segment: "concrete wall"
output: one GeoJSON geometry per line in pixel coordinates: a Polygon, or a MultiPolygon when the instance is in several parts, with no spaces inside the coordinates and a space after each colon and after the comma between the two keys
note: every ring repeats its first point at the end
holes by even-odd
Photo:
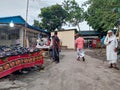
{"type": "MultiPolygon", "coordinates": [[[[62,46],[67,46],[68,49],[75,49],[75,44],[74,43],[75,37],[74,39],[75,31],[73,30],[65,30],[67,31],[63,30],[65,31],[58,31],[58,36],[62,42],[62,46]]],[[[51,35],[54,35],[54,32],[51,32],[51,35]]]]}

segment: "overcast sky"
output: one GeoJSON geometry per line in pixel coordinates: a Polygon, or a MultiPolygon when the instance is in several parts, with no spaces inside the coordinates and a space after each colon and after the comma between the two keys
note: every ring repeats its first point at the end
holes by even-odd
{"type": "MultiPolygon", "coordinates": [[[[23,17],[25,20],[26,14],[26,12],[27,0],[0,0],[0,17],[13,16],[19,15],[23,17]]],[[[53,5],[54,4],[60,4],[65,0],[29,0],[29,4],[28,17],[28,23],[32,25],[33,24],[33,20],[36,19],[38,19],[38,15],[40,12],[40,8],[41,8],[53,5]]],[[[80,24],[81,31],[82,30],[89,30],[89,27],[86,22],[84,22],[80,24]]],[[[79,3],[80,7],[83,2],[88,1],[86,0],[75,0],[79,3]]],[[[67,28],[69,27],[65,27],[63,28],[67,28]]]]}

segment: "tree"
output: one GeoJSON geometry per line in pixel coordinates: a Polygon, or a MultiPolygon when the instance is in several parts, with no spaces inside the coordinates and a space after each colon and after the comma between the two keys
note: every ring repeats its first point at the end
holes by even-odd
{"type": "Polygon", "coordinates": [[[63,23],[65,23],[65,19],[67,16],[67,12],[63,9],[61,5],[57,4],[55,5],[51,5],[53,6],[43,8],[41,9],[41,13],[39,14],[39,18],[41,18],[41,23],[38,23],[38,21],[36,21],[33,23],[39,26],[40,24],[42,28],[43,27],[45,29],[46,29],[50,31],[54,31],[57,27],[57,29],[60,29],[63,23]]]}
{"type": "Polygon", "coordinates": [[[117,11],[116,13],[116,8],[117,10],[119,5],[120,7],[120,0],[89,0],[85,3],[88,3],[86,4],[90,6],[89,7],[87,11],[85,13],[85,19],[88,23],[91,27],[92,26],[93,29],[96,30],[103,32],[105,32],[109,30],[115,28],[113,27],[117,26],[118,21],[119,17],[119,13],[117,11]]]}
{"type": "Polygon", "coordinates": [[[34,22],[33,26],[35,26],[41,28],[42,24],[41,26],[41,22],[40,24],[38,20],[34,20],[34,22]]]}
{"type": "Polygon", "coordinates": [[[80,32],[80,28],[79,23],[83,21],[83,9],[81,8],[80,7],[76,1],[74,0],[64,0],[63,4],[62,2],[63,7],[68,13],[68,17],[66,18],[66,22],[69,22],[67,23],[74,25],[72,26],[76,26],[77,25],[80,32]]]}

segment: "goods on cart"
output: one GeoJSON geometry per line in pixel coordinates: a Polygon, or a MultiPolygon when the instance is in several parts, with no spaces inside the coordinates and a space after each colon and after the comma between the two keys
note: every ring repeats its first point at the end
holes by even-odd
{"type": "Polygon", "coordinates": [[[44,60],[42,53],[39,49],[35,48],[28,48],[22,47],[18,45],[13,45],[15,46],[9,46],[11,47],[5,46],[0,46],[0,78],[1,78],[12,73],[17,71],[17,72],[21,71],[19,72],[26,71],[28,69],[30,69],[32,67],[40,67],[42,64],[43,66],[44,60]]]}
{"type": "Polygon", "coordinates": [[[9,47],[7,46],[0,46],[0,58],[2,58],[12,56],[24,54],[29,54],[30,53],[39,51],[39,49],[35,48],[28,48],[22,47],[18,45],[13,45],[9,47]]]}

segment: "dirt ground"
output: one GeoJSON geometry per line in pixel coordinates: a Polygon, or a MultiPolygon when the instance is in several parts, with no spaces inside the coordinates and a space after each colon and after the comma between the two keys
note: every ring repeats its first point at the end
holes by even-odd
{"type": "Polygon", "coordinates": [[[92,58],[94,58],[104,61],[106,61],[106,49],[105,48],[103,49],[89,49],[86,51],[86,55],[92,56],[92,58]]]}
{"type": "Polygon", "coordinates": [[[59,64],[56,64],[47,59],[46,62],[48,63],[44,71],[34,70],[30,72],[27,74],[18,75],[14,81],[9,81],[8,77],[0,79],[0,90],[120,90],[120,71],[113,69],[109,69],[108,67],[108,63],[102,59],[105,59],[105,56],[100,57],[99,50],[85,50],[86,52],[86,54],[85,59],[86,57],[86,62],[80,61],[76,61],[76,52],[74,51],[65,51],[61,52],[61,60],[59,64]]]}

